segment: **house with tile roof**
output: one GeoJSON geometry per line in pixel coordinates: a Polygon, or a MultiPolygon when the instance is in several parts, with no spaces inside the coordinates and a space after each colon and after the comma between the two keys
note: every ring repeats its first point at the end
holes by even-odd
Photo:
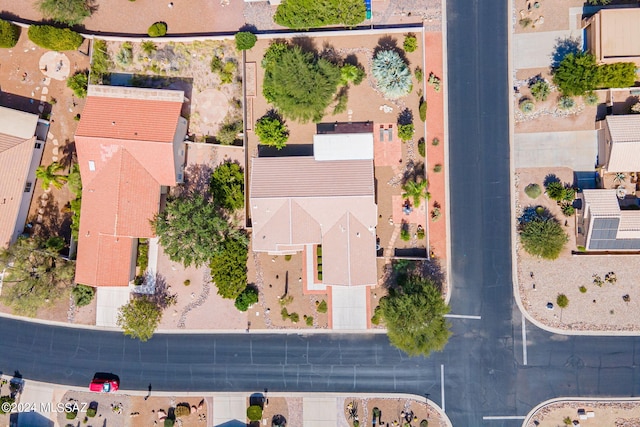
{"type": "Polygon", "coordinates": [[[582,244],[587,251],[609,251],[613,252],[636,251],[640,250],[640,210],[625,210],[621,209],[617,194],[615,189],[584,189],[580,195],[582,206],[578,215],[578,244],[582,244]]]}
{"type": "Polygon", "coordinates": [[[640,8],[634,7],[630,8],[604,8],[582,21],[586,39],[587,50],[594,55],[599,63],[628,62],[634,62],[640,65],[640,30],[638,23],[640,19],[640,8]]]}
{"type": "Polygon", "coordinates": [[[377,208],[375,201],[373,158],[373,135],[369,133],[333,134],[314,135],[314,156],[278,157],[259,157],[251,160],[250,201],[253,251],[274,254],[291,254],[316,245],[322,245],[322,284],[329,286],[352,286],[375,285],[377,281],[376,258],[376,240],[377,208]]]}
{"type": "MultiPolygon", "coordinates": [[[[37,138],[36,133],[39,123],[48,129],[48,122],[39,120],[38,115],[28,113],[0,106],[0,247],[6,248],[12,243],[23,233],[33,193],[34,184],[36,180],[35,172],[41,160],[44,145],[44,141],[37,138]]],[[[43,139],[47,139],[45,131],[43,139]]]]}
{"type": "Polygon", "coordinates": [[[598,147],[600,162],[606,172],[615,173],[627,173],[640,171],[640,115],[634,114],[626,115],[609,115],[603,121],[599,122],[598,137],[599,149],[598,147]]]}
{"type": "Polygon", "coordinates": [[[185,159],[185,138],[188,123],[180,114],[184,99],[183,91],[103,86],[89,86],[87,98],[76,133],[75,139],[83,187],[77,255],[76,282],[92,286],[128,286],[135,274],[138,239],[155,237],[150,221],[159,211],[162,197],[170,187],[182,182],[185,159]]]}

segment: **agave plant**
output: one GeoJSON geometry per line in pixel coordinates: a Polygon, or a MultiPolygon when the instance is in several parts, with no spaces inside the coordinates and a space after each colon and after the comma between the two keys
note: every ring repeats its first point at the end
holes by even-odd
{"type": "Polygon", "coordinates": [[[390,50],[381,50],[374,58],[372,66],[372,73],[377,82],[377,87],[387,98],[394,99],[400,98],[407,95],[412,89],[412,74],[410,69],[407,64],[396,51],[390,50]]]}

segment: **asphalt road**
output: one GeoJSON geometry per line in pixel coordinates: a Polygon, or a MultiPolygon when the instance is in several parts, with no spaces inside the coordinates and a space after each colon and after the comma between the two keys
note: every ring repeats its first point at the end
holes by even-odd
{"type": "Polygon", "coordinates": [[[520,426],[521,420],[482,420],[486,416],[522,416],[543,399],[561,396],[635,396],[639,394],[640,339],[571,337],[552,335],[527,324],[527,365],[524,361],[520,314],[514,306],[511,279],[508,115],[507,32],[507,2],[448,0],[451,192],[453,313],[481,316],[481,320],[451,319],[454,334],[444,352],[426,358],[409,358],[389,345],[385,335],[264,335],[247,332],[235,335],[158,335],[145,344],[114,333],[71,329],[0,319],[0,371],[10,374],[17,370],[24,378],[80,386],[87,385],[95,371],[119,373],[123,388],[146,390],[150,383],[154,390],[197,391],[281,391],[406,392],[425,395],[445,408],[455,426],[520,426]]]}

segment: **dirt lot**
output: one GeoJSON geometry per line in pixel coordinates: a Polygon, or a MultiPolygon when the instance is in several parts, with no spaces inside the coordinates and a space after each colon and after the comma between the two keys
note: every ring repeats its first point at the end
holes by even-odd
{"type": "Polygon", "coordinates": [[[526,427],[553,427],[565,425],[564,420],[568,417],[573,421],[578,421],[580,426],[589,427],[604,426],[627,427],[631,427],[640,425],[640,405],[638,401],[563,401],[552,403],[541,408],[532,415],[527,422],[526,427]],[[593,412],[594,417],[584,420],[579,419],[578,410],[583,409],[584,413],[593,412]]]}
{"type": "Polygon", "coordinates": [[[565,219],[556,203],[543,194],[533,201],[524,192],[524,188],[531,183],[538,183],[542,188],[544,179],[547,174],[554,174],[567,183],[573,183],[573,171],[567,168],[561,169],[522,169],[517,171],[517,198],[518,213],[523,207],[540,205],[549,209],[564,226],[570,240],[558,259],[551,261],[531,256],[518,247],[518,276],[520,295],[525,308],[533,317],[547,325],[566,330],[581,330],[636,331],[640,330],[640,321],[637,314],[640,309],[640,291],[636,285],[640,279],[640,272],[637,267],[640,262],[640,255],[615,255],[607,256],[585,255],[576,256],[570,253],[576,250],[575,229],[575,216],[565,219]],[[614,272],[617,280],[614,284],[608,283],[598,286],[594,284],[594,274],[604,279],[608,272],[614,272]],[[557,295],[563,293],[570,299],[568,307],[561,309],[556,306],[557,295]],[[553,309],[546,309],[549,302],[555,304],[553,309]],[[623,299],[624,295],[630,296],[628,302],[623,299]],[[581,292],[580,286],[586,287],[586,292],[581,292]]]}
{"type": "Polygon", "coordinates": [[[440,415],[430,404],[426,405],[423,401],[419,402],[415,400],[403,399],[390,399],[370,398],[366,399],[358,398],[343,398],[344,416],[349,425],[353,423],[353,419],[351,413],[356,413],[361,426],[368,426],[372,421],[373,409],[378,408],[380,412],[380,417],[377,424],[381,426],[388,425],[396,425],[405,426],[408,424],[413,427],[419,427],[421,420],[427,420],[429,426],[439,427],[443,427],[447,425],[440,415]]]}

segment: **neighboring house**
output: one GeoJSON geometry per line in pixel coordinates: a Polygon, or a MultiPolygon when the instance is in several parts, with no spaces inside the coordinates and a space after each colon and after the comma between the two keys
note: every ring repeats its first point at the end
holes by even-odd
{"type": "MultiPolygon", "coordinates": [[[[46,128],[49,122],[39,120],[37,115],[19,111],[4,107],[0,107],[0,248],[5,248],[12,243],[23,233],[33,193],[33,189],[36,181],[35,172],[41,160],[44,145],[44,141],[37,139],[36,132],[39,122],[46,128]]],[[[45,131],[42,139],[46,139],[46,131],[45,131]]]]}
{"type": "Polygon", "coordinates": [[[581,194],[582,208],[578,218],[578,235],[579,241],[584,241],[584,246],[587,251],[640,251],[640,210],[621,210],[615,189],[585,189],[581,194]]]}
{"type": "Polygon", "coordinates": [[[314,156],[282,157],[260,157],[252,159],[251,166],[250,201],[253,251],[274,254],[291,254],[301,251],[310,245],[322,245],[322,280],[323,285],[348,286],[375,285],[377,281],[376,256],[376,240],[377,208],[375,200],[373,157],[373,133],[339,134],[329,133],[314,136],[314,156]]]}
{"type": "Polygon", "coordinates": [[[603,121],[599,122],[598,137],[598,142],[599,146],[598,150],[600,159],[599,162],[603,167],[605,172],[609,172],[614,173],[618,172],[623,173],[636,172],[640,171],[640,115],[631,114],[629,115],[609,115],[603,121]]]}
{"type": "Polygon", "coordinates": [[[166,194],[168,188],[182,182],[185,157],[185,138],[188,122],[180,116],[184,95],[181,91],[102,86],[89,86],[87,99],[76,134],[75,140],[83,187],[75,282],[93,286],[127,286],[135,275],[138,238],[149,238],[155,236],[150,222],[159,211],[162,194],[166,194]]]}
{"type": "Polygon", "coordinates": [[[600,9],[597,13],[583,21],[588,51],[594,55],[599,63],[632,62],[640,65],[640,24],[640,8],[620,8],[610,9],[600,9]]]}

